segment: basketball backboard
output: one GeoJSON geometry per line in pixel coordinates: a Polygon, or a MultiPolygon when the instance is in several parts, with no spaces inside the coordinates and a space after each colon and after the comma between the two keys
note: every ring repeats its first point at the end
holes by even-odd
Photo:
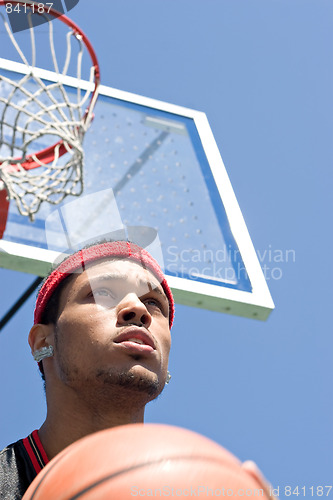
{"type": "MultiPolygon", "coordinates": [[[[151,228],[151,234],[155,234],[160,245],[165,273],[178,303],[264,320],[274,307],[267,285],[238,204],[207,119],[204,113],[103,86],[94,111],[95,117],[83,143],[85,155],[84,191],[81,198],[68,197],[58,206],[43,203],[33,222],[20,214],[15,204],[10,204],[6,229],[0,244],[0,266],[41,276],[47,273],[51,265],[64,250],[62,226],[55,222],[69,211],[80,228],[77,244],[120,230],[128,231],[129,236],[137,234],[137,228],[151,228]],[[86,236],[82,236],[81,228],[87,229],[86,236]]],[[[25,65],[0,58],[0,72],[18,81],[27,70],[25,65]]],[[[63,76],[63,82],[69,95],[76,92],[76,79],[63,76]]],[[[48,82],[55,81],[59,76],[48,71],[37,70],[39,77],[48,82]]],[[[5,98],[6,85],[0,85],[0,94],[5,98]]],[[[81,88],[88,88],[90,84],[81,82],[81,88]]],[[[48,146],[41,140],[40,149],[48,146]]]]}

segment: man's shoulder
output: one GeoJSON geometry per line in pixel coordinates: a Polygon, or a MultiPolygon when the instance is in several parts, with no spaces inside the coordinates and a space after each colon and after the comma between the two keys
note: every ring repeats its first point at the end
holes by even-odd
{"type": "Polygon", "coordinates": [[[34,478],[35,474],[30,465],[28,457],[26,455],[22,439],[21,439],[5,447],[0,453],[0,500],[20,500],[27,488],[34,478]]]}
{"type": "Polygon", "coordinates": [[[0,451],[0,479],[3,471],[7,472],[17,467],[17,460],[20,456],[22,452],[22,439],[7,446],[0,451]]]}
{"type": "Polygon", "coordinates": [[[0,451],[0,461],[2,461],[5,456],[12,453],[16,447],[20,445],[20,442],[22,442],[22,439],[19,440],[9,445],[8,445],[0,451]]]}

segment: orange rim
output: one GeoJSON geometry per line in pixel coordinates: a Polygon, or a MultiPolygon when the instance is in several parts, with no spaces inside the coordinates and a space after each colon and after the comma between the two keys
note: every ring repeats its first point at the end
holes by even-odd
{"type": "MultiPolygon", "coordinates": [[[[68,26],[73,29],[74,35],[80,35],[90,55],[93,64],[94,72],[94,80],[95,86],[87,109],[83,118],[83,124],[86,121],[91,107],[95,99],[100,81],[100,69],[96,54],[89,40],[85,34],[70,18],[54,9],[50,8],[47,14],[51,14],[54,17],[59,19],[68,26]]],[[[35,158],[42,163],[47,164],[54,160],[55,156],[54,151],[57,146],[59,146],[58,154],[60,158],[62,156],[69,150],[65,147],[63,139],[54,144],[34,154],[31,154],[24,158],[17,158],[11,161],[12,166],[15,170],[15,163],[21,165],[26,171],[41,166],[40,164],[35,158]]],[[[0,5],[4,6],[7,4],[38,5],[38,2],[30,0],[0,0],[0,5]]],[[[35,14],[42,15],[44,14],[37,11],[35,14]]]]}

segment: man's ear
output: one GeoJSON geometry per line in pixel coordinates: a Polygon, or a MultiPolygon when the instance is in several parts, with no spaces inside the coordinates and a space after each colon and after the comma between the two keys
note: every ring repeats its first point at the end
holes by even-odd
{"type": "Polygon", "coordinates": [[[28,342],[30,346],[32,354],[43,347],[48,347],[49,345],[53,345],[54,333],[54,325],[50,324],[49,325],[39,324],[35,324],[31,329],[28,338],[28,342]]]}

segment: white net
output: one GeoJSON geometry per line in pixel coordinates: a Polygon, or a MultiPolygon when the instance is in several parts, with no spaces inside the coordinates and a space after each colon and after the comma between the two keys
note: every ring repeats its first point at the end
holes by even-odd
{"type": "MultiPolygon", "coordinates": [[[[17,42],[4,15],[0,15],[9,39],[25,68],[26,75],[17,79],[0,74],[0,180],[0,188],[6,187],[10,200],[14,200],[20,213],[33,219],[42,202],[46,201],[53,204],[58,204],[68,195],[81,195],[83,188],[83,172],[84,152],[81,143],[93,117],[92,111],[97,97],[95,67],[90,65],[89,78],[90,83],[89,90],[83,90],[80,86],[83,54],[86,47],[81,35],[66,26],[65,59],[60,72],[54,43],[53,24],[50,18],[44,25],[48,31],[48,40],[51,56],[52,70],[57,76],[57,82],[51,82],[40,77],[40,71],[35,69],[36,59],[36,47],[40,44],[40,40],[36,43],[35,29],[28,13],[31,53],[31,64],[27,59],[17,42]],[[64,77],[74,65],[77,88],[76,92],[68,93],[63,83],[64,77]]],[[[25,33],[25,43],[29,33],[25,33]]]]}

